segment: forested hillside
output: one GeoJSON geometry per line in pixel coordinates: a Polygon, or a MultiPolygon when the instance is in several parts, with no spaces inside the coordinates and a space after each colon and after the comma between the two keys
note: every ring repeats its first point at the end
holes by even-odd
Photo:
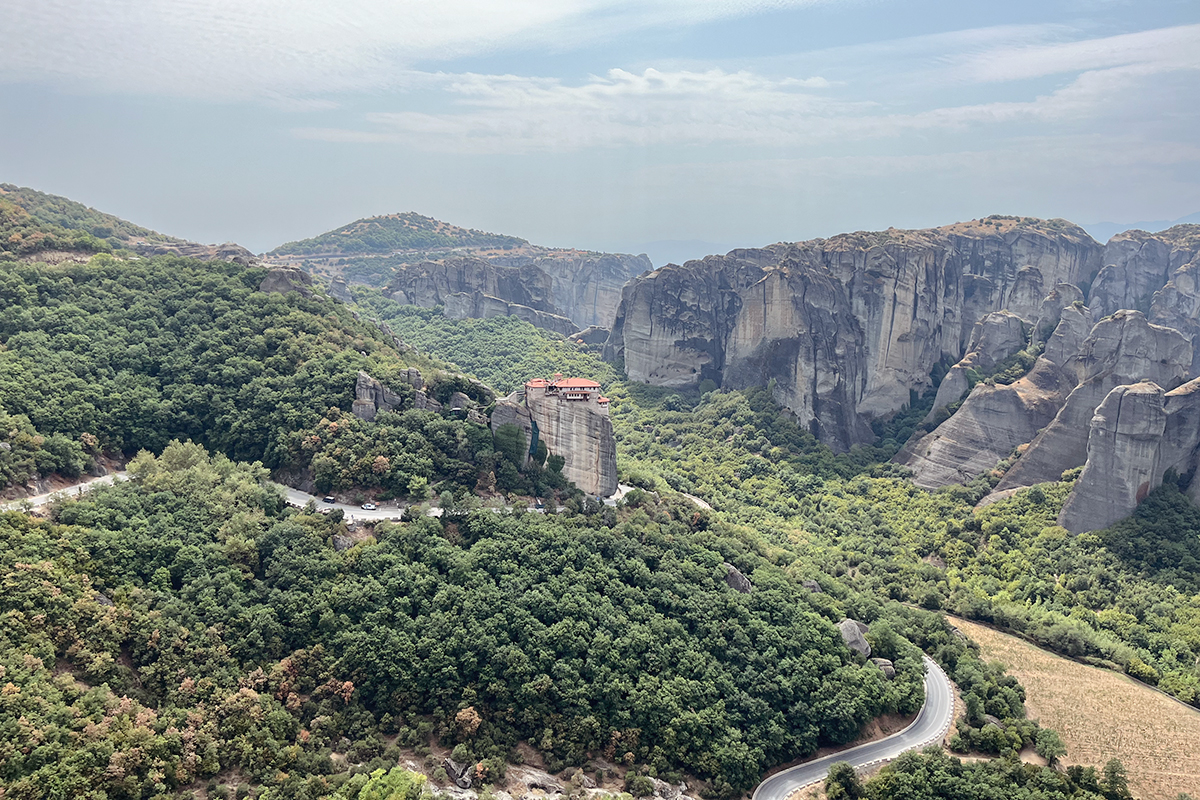
{"type": "MultiPolygon", "coordinates": [[[[164,235],[66,198],[11,184],[0,184],[0,225],[11,228],[15,220],[30,228],[40,228],[44,237],[41,249],[58,249],[96,251],[112,248],[132,248],[133,242],[172,243],[184,243],[181,239],[164,235]],[[16,215],[9,204],[23,211],[26,215],[16,215]]],[[[32,232],[0,229],[0,249],[16,253],[31,253],[34,249],[27,240],[23,246],[9,240],[14,232],[24,232],[23,238],[28,238],[32,232]]]]}
{"type": "Polygon", "coordinates": [[[912,647],[879,631],[878,645],[895,659],[898,677],[889,683],[874,665],[850,659],[830,620],[859,606],[854,595],[812,595],[748,543],[697,518],[687,504],[552,516],[473,514],[376,528],[375,536],[341,553],[328,543],[347,528],[331,517],[288,509],[262,484],[264,469],[210,456],[198,446],[172,443],[157,458],[145,452],[129,464],[130,480],[64,505],[45,523],[12,512],[0,517],[4,580],[2,646],[4,725],[0,725],[1,772],[13,797],[70,795],[147,797],[234,770],[251,784],[275,786],[279,797],[309,796],[310,776],[331,774],[330,747],[353,763],[374,764],[397,732],[401,745],[424,745],[432,734],[500,775],[518,740],[534,742],[554,769],[584,763],[590,754],[616,748],[616,757],[666,775],[681,769],[711,780],[718,795],[751,788],[766,767],[826,743],[849,740],[874,715],[920,705],[921,665],[912,647]],[[725,585],[725,560],[734,560],[756,582],[753,594],[738,594],[725,585]]]}
{"type": "Polygon", "coordinates": [[[406,250],[427,250],[457,247],[480,247],[509,248],[528,244],[525,240],[515,237],[462,228],[411,212],[361,219],[315,237],[287,243],[273,250],[269,255],[284,256],[342,256],[387,255],[406,250]]]}

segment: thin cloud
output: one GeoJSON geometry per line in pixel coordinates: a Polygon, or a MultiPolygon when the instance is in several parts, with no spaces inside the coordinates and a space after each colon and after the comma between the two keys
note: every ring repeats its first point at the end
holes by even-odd
{"type": "Polygon", "coordinates": [[[104,91],[233,100],[316,96],[341,92],[375,91],[403,86],[414,65],[514,48],[553,48],[600,41],[637,30],[668,25],[678,27],[783,8],[810,5],[820,0],[541,0],[428,2],[424,0],[164,0],[7,0],[0,9],[0,29],[6,33],[0,53],[0,82],[49,82],[104,91]]]}
{"type": "Polygon", "coordinates": [[[440,82],[440,94],[454,99],[450,111],[408,111],[367,113],[362,129],[298,128],[298,137],[330,141],[391,142],[426,150],[487,154],[582,150],[595,147],[732,145],[748,147],[801,147],[1020,123],[1047,125],[1073,124],[1115,115],[1123,120],[1155,86],[1170,85],[1171,75],[1185,76],[1178,100],[1191,103],[1198,99],[1190,77],[1200,66],[1200,25],[1036,48],[1035,65],[1020,72],[1013,67],[1013,48],[1005,46],[973,55],[970,63],[950,59],[943,65],[944,80],[961,80],[964,67],[973,72],[975,82],[983,84],[1066,71],[1078,73],[1062,87],[1022,99],[907,109],[897,97],[854,101],[840,98],[826,77],[772,78],[746,70],[734,72],[647,69],[639,74],[619,69],[574,84],[556,78],[472,74],[427,76],[427,80],[440,82]]]}

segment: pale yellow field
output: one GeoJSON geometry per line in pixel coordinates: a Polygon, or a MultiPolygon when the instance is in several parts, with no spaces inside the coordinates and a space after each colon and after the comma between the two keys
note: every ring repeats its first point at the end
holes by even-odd
{"type": "Polygon", "coordinates": [[[1084,665],[1049,653],[1019,639],[967,621],[951,618],[951,622],[980,645],[985,660],[999,660],[1026,687],[1028,716],[1060,732],[1069,751],[1063,763],[1101,766],[1115,756],[1125,764],[1133,794],[1140,800],[1172,800],[1182,791],[1200,798],[1200,713],[1120,674],[1084,665]]]}

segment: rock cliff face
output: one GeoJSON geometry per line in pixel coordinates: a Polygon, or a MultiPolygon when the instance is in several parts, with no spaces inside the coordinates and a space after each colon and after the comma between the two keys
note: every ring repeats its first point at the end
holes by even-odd
{"type": "Polygon", "coordinates": [[[1079,383],[1072,391],[1052,422],[1032,441],[1028,450],[1009,471],[996,489],[1001,491],[1059,479],[1064,470],[1084,465],[1087,457],[1090,423],[1096,409],[1114,388],[1147,380],[1172,390],[1187,379],[1192,359],[1192,347],[1187,338],[1176,330],[1150,324],[1141,312],[1123,310],[1097,323],[1085,343],[1080,354],[1066,363],[1063,368],[1078,375],[1079,383]]]}
{"type": "Polygon", "coordinates": [[[1026,376],[1009,385],[978,384],[952,417],[927,435],[910,441],[894,460],[913,469],[914,483],[924,488],[936,488],[969,480],[993,467],[1019,446],[1030,441],[1041,429],[1053,420],[1074,384],[1062,369],[1046,358],[1040,358],[1026,376]]]}
{"type": "Polygon", "coordinates": [[[452,319],[462,319],[466,318],[487,319],[499,316],[514,316],[524,320],[535,326],[567,335],[576,330],[575,323],[570,319],[560,315],[534,309],[528,306],[507,302],[499,298],[476,291],[471,293],[456,293],[448,295],[444,302],[444,315],[452,319]]]}
{"type": "Polygon", "coordinates": [[[513,267],[498,266],[482,259],[470,257],[461,257],[399,266],[394,277],[385,290],[386,294],[399,302],[429,308],[445,304],[450,295],[460,293],[472,294],[477,292],[542,311],[556,313],[551,279],[541,270],[533,266],[513,267]]]}
{"type": "MultiPolygon", "coordinates": [[[[1184,476],[1194,474],[1200,454],[1200,378],[1167,392],[1151,381],[1119,386],[1107,395],[1091,420],[1087,446],[1087,462],[1059,516],[1059,523],[1074,534],[1105,528],[1131,513],[1153,488],[1161,484],[1165,472],[1172,469],[1184,476]]],[[[1193,490],[1199,482],[1192,478],[1193,490]]]]}
{"type": "Polygon", "coordinates": [[[570,254],[544,256],[533,261],[534,265],[550,276],[555,299],[560,314],[573,320],[577,325],[576,330],[590,326],[609,327],[615,317],[624,284],[633,277],[653,269],[653,265],[645,255],[632,255],[600,253],[570,254]]]}
{"type": "Polygon", "coordinates": [[[385,292],[398,302],[426,307],[445,305],[448,316],[482,318],[503,315],[517,316],[538,326],[566,334],[594,325],[607,327],[614,317],[624,283],[633,276],[652,267],[644,256],[567,252],[536,257],[490,258],[460,257],[400,266],[385,292]]]}
{"type": "Polygon", "coordinates": [[[592,403],[566,401],[551,397],[526,396],[526,392],[517,392],[497,401],[491,417],[492,432],[506,424],[514,424],[524,432],[524,452],[528,452],[535,432],[545,444],[550,454],[562,456],[565,460],[563,474],[585,493],[602,497],[612,496],[617,490],[616,449],[612,423],[606,411],[602,413],[592,403]]]}
{"type": "Polygon", "coordinates": [[[424,389],[425,385],[422,375],[416,368],[410,368],[400,375],[400,379],[411,392],[402,394],[392,390],[361,370],[356,377],[355,398],[352,404],[352,413],[361,419],[368,421],[373,420],[378,413],[409,407],[437,412],[442,410],[442,404],[427,394],[424,389]]]}
{"type": "Polygon", "coordinates": [[[1028,344],[1028,333],[1029,323],[1009,311],[990,313],[975,325],[965,356],[947,372],[938,388],[933,407],[927,419],[932,418],[937,410],[961,400],[970,387],[968,371],[973,370],[981,373],[992,369],[1028,344]]]}
{"type": "Polygon", "coordinates": [[[844,447],[870,439],[868,419],[896,411],[909,401],[910,390],[927,388],[932,367],[943,358],[959,359],[964,353],[974,325],[989,313],[1006,309],[1027,320],[1040,320],[1045,299],[1056,286],[1089,281],[1101,265],[1101,248],[1080,229],[1062,221],[1000,220],[928,230],[849,234],[828,239],[733,252],[654,271],[631,281],[625,288],[605,354],[622,359],[630,379],[663,386],[691,386],[707,378],[733,388],[775,380],[775,398],[831,445],[844,447]]]}

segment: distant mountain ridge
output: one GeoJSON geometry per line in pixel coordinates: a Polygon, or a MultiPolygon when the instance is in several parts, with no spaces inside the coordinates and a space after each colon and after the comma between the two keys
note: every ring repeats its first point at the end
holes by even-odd
{"type": "Polygon", "coordinates": [[[1081,225],[1097,240],[1102,243],[1106,242],[1118,233],[1134,230],[1140,230],[1152,233],[1162,232],[1174,226],[1184,224],[1200,224],[1200,211],[1174,220],[1143,221],[1132,223],[1099,222],[1081,225]]]}
{"type": "Polygon", "coordinates": [[[517,237],[464,228],[413,212],[405,212],[364,218],[311,238],[286,243],[269,252],[267,256],[303,256],[311,258],[337,258],[367,256],[385,256],[412,250],[431,250],[460,247],[506,249],[529,245],[527,241],[517,237]]]}

